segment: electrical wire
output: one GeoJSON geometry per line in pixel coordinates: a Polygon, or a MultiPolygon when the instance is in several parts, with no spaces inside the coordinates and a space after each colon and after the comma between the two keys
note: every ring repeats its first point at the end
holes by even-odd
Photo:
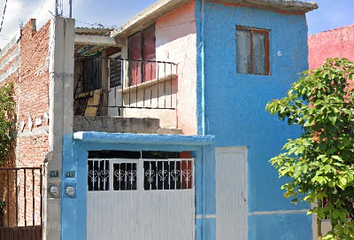
{"type": "Polygon", "coordinates": [[[38,13],[36,18],[37,20],[41,12],[43,7],[46,0],[43,0],[38,13]]]}
{"type": "Polygon", "coordinates": [[[3,11],[2,18],[0,26],[0,36],[3,28],[4,19],[6,11],[8,0],[5,0],[4,8],[3,11]]]}
{"type": "Polygon", "coordinates": [[[96,26],[104,30],[106,28],[111,28],[100,23],[91,23],[76,19],[75,20],[76,22],[81,23],[85,25],[91,25],[89,26],[94,27],[96,26]]]}

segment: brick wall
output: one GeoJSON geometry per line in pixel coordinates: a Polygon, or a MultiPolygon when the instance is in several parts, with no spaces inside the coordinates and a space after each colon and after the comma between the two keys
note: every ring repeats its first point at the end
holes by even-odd
{"type": "Polygon", "coordinates": [[[324,61],[328,58],[347,58],[352,61],[354,61],[354,24],[351,25],[335,29],[309,36],[308,42],[309,50],[309,64],[310,68],[316,68],[323,64],[324,61]]]}
{"type": "Polygon", "coordinates": [[[46,24],[37,32],[35,29],[35,20],[31,19],[24,27],[22,31],[22,35],[20,40],[21,46],[21,53],[20,57],[21,61],[20,90],[18,120],[18,125],[25,123],[25,127],[23,131],[19,130],[18,150],[18,161],[17,166],[38,166],[42,164],[44,159],[44,153],[48,151],[48,124],[45,115],[49,115],[49,31],[50,21],[46,24]],[[33,125],[31,128],[31,120],[33,125]],[[36,121],[39,121],[37,125],[36,121]]]}
{"type": "MultiPolygon", "coordinates": [[[[24,129],[19,129],[18,133],[17,148],[17,166],[37,167],[43,164],[44,158],[49,149],[49,143],[48,139],[49,133],[49,127],[46,116],[49,116],[49,33],[50,21],[46,24],[38,31],[36,31],[35,20],[33,18],[23,27],[20,41],[21,49],[20,60],[21,58],[20,90],[18,120],[18,126],[25,124],[24,129]]],[[[19,224],[24,226],[26,218],[28,225],[33,225],[33,207],[34,205],[36,223],[39,224],[40,203],[39,205],[40,198],[38,190],[39,183],[38,172],[35,173],[35,192],[33,195],[33,183],[32,172],[27,173],[26,187],[20,190],[19,219],[19,224]],[[26,209],[23,208],[26,201],[26,209]]],[[[24,174],[20,180],[20,185],[24,185],[24,174]]]]}
{"type": "MultiPolygon", "coordinates": [[[[14,98],[17,103],[18,90],[19,72],[19,52],[20,46],[17,39],[15,37],[0,53],[0,87],[10,82],[13,82],[15,90],[14,98]]],[[[14,226],[16,223],[16,218],[13,217],[16,211],[16,205],[14,200],[16,197],[16,177],[13,171],[0,171],[0,200],[4,200],[6,204],[5,213],[0,222],[1,226],[14,226]]],[[[13,142],[14,147],[9,153],[7,158],[2,162],[2,167],[16,167],[16,156],[15,152],[16,146],[16,141],[13,142]]]]}
{"type": "MultiPolygon", "coordinates": [[[[21,37],[7,46],[0,54],[0,87],[9,82],[13,82],[15,89],[15,95],[17,122],[17,137],[14,143],[14,147],[4,162],[3,166],[8,167],[37,167],[43,164],[45,154],[49,149],[49,123],[46,118],[49,114],[49,33],[50,21],[46,24],[37,32],[35,19],[31,19],[23,28],[21,32],[21,37]]],[[[34,171],[32,176],[32,170],[20,171],[16,177],[13,172],[9,175],[4,173],[0,175],[0,181],[6,184],[1,184],[0,191],[0,198],[4,199],[8,207],[6,210],[2,223],[9,226],[16,226],[16,205],[17,205],[17,215],[18,225],[22,226],[26,225],[39,224],[40,202],[40,185],[39,170],[34,171]],[[8,177],[10,181],[10,187],[6,188],[8,177]],[[12,201],[8,202],[8,196],[12,201]],[[17,192],[15,186],[17,181],[17,192]],[[18,196],[16,204],[16,194],[18,196]],[[35,222],[32,221],[34,216],[35,222]],[[33,213],[33,206],[35,210],[33,213]]]]}

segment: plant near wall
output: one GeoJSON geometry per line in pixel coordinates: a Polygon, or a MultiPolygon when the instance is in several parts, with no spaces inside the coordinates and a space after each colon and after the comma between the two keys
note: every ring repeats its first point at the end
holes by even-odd
{"type": "Polygon", "coordinates": [[[1,217],[4,216],[6,204],[5,201],[1,200],[0,201],[0,215],[1,217]]]}
{"type": "MultiPolygon", "coordinates": [[[[284,178],[288,181],[282,187],[285,198],[292,198],[292,202],[305,201],[311,204],[310,214],[317,214],[319,222],[324,219],[329,218],[333,229],[322,239],[341,240],[354,239],[354,224],[352,220],[354,216],[354,103],[353,81],[354,77],[354,63],[344,59],[328,59],[322,66],[314,70],[305,71],[298,82],[293,83],[286,96],[278,100],[273,100],[267,104],[266,108],[272,115],[277,114],[281,121],[287,121],[289,125],[300,125],[303,130],[302,136],[294,140],[289,140],[284,146],[281,153],[269,161],[277,169],[280,178],[284,178]]],[[[319,230],[319,239],[322,235],[319,230]]]]}
{"type": "Polygon", "coordinates": [[[15,106],[15,102],[13,96],[14,90],[13,83],[10,82],[0,88],[0,165],[5,159],[9,151],[12,147],[13,139],[14,141],[15,123],[15,114],[14,110],[15,106]]]}
{"type": "Polygon", "coordinates": [[[1,198],[0,201],[0,227],[3,226],[4,226],[4,221],[3,216],[4,218],[6,204],[5,201],[4,202],[1,198]]]}
{"type": "MultiPolygon", "coordinates": [[[[14,113],[15,106],[15,102],[13,96],[14,90],[13,83],[9,83],[0,87],[0,166],[6,158],[10,149],[12,148],[12,144],[14,139],[15,124],[15,111],[14,113]]],[[[0,198],[0,224],[3,224],[3,217],[5,210],[6,205],[5,201],[0,198]]]]}

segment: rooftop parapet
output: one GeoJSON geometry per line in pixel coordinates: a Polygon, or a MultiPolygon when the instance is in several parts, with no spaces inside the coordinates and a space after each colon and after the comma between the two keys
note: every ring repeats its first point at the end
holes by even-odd
{"type": "MultiPolygon", "coordinates": [[[[154,23],[157,19],[191,1],[189,0],[161,0],[158,1],[139,13],[124,24],[111,32],[111,37],[126,37],[149,26],[154,23]]],[[[207,2],[222,3],[220,4],[252,7],[259,8],[274,11],[281,13],[290,14],[303,14],[309,12],[318,8],[319,6],[315,2],[288,0],[204,0],[207,2]]]]}

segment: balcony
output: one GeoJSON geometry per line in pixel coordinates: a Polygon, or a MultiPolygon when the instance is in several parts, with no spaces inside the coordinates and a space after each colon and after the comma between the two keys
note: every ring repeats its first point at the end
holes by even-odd
{"type": "Polygon", "coordinates": [[[74,131],[84,131],[127,132],[142,132],[155,133],[160,128],[172,128],[176,127],[176,116],[178,87],[177,64],[170,62],[137,60],[117,58],[96,57],[75,57],[75,66],[74,111],[74,131]],[[145,124],[146,130],[138,129],[130,124],[137,125],[145,124]]]}

